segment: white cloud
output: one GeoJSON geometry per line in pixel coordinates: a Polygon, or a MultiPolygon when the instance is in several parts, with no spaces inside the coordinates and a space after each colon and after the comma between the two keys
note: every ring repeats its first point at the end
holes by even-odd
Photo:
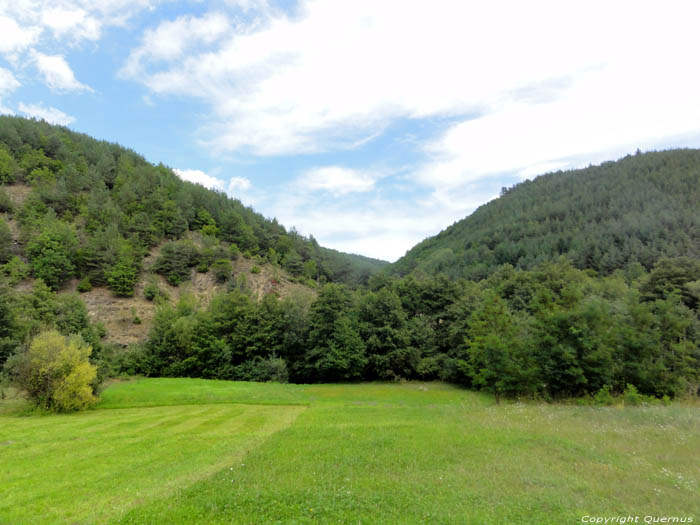
{"type": "MultiPolygon", "coordinates": [[[[393,195],[386,199],[366,194],[333,198],[317,194],[304,194],[300,188],[295,194],[293,186],[265,201],[261,200],[257,206],[259,210],[275,216],[283,225],[296,227],[302,234],[314,236],[321,245],[352,253],[358,253],[385,260],[394,261],[403,255],[408,249],[428,236],[433,235],[462,216],[452,210],[437,206],[432,202],[421,203],[397,198],[393,195]]],[[[485,200],[483,196],[475,193],[472,199],[463,203],[470,211],[485,200]]]]}
{"type": "Polygon", "coordinates": [[[152,9],[164,0],[62,0],[54,2],[43,0],[15,0],[0,4],[0,34],[4,35],[0,43],[0,53],[8,53],[25,50],[41,44],[50,48],[58,41],[66,40],[72,43],[79,43],[84,40],[95,41],[100,38],[103,27],[110,26],[123,26],[136,14],[142,11],[152,9]],[[53,42],[46,34],[47,30],[53,35],[53,42]]]}
{"type": "Polygon", "coordinates": [[[15,90],[21,85],[14,76],[10,70],[0,67],[0,96],[10,93],[15,90]]]}
{"type": "Polygon", "coordinates": [[[100,38],[101,23],[95,17],[91,16],[83,9],[75,7],[71,8],[56,7],[44,10],[41,14],[41,21],[42,25],[52,30],[55,36],[59,38],[68,36],[77,41],[84,39],[94,41],[100,38]]]}
{"type": "Polygon", "coordinates": [[[75,121],[74,117],[65,113],[64,112],[53,107],[45,107],[41,104],[28,104],[20,103],[18,107],[20,113],[22,113],[30,117],[41,119],[53,124],[64,125],[68,125],[75,121]]]}
{"type": "Polygon", "coordinates": [[[189,15],[180,17],[173,21],[162,22],[156,29],[148,29],[144,34],[141,45],[130,54],[125,65],[122,70],[122,74],[128,76],[137,76],[141,74],[145,64],[162,61],[172,61],[178,59],[187,50],[199,44],[207,45],[213,43],[225,32],[229,29],[229,21],[226,16],[220,13],[210,13],[200,18],[189,15]]]}
{"type": "Polygon", "coordinates": [[[12,18],[3,15],[0,9],[0,35],[3,35],[0,39],[0,53],[13,53],[24,50],[36,42],[41,31],[39,28],[30,26],[21,26],[12,18]]]}
{"type": "Polygon", "coordinates": [[[93,91],[90,87],[78,81],[69,65],[63,56],[57,55],[46,55],[39,52],[33,52],[33,58],[37,68],[43,76],[45,82],[51,90],[58,91],[93,91]]]}
{"type": "Polygon", "coordinates": [[[226,186],[223,180],[211,176],[200,170],[190,169],[173,169],[173,172],[179,177],[184,180],[198,184],[199,184],[207,188],[221,190],[226,186]]]}
{"type": "Polygon", "coordinates": [[[336,166],[326,166],[313,169],[303,174],[296,182],[302,190],[316,191],[321,190],[329,192],[336,196],[344,195],[349,193],[362,192],[367,192],[375,188],[376,176],[354,170],[336,166]]]}
{"type": "Polygon", "coordinates": [[[228,187],[228,193],[232,195],[245,192],[251,189],[252,185],[250,180],[244,177],[232,177],[229,182],[228,187]]]}
{"type": "MultiPolygon", "coordinates": [[[[610,2],[598,0],[574,5],[548,0],[529,2],[502,1],[479,3],[438,0],[429,4],[396,0],[302,1],[293,16],[275,14],[249,27],[230,25],[214,47],[193,48],[173,62],[155,63],[137,49],[124,71],[140,71],[133,79],[143,81],[153,93],[182,95],[201,99],[211,106],[215,122],[204,131],[209,142],[220,149],[266,155],[305,153],[347,148],[398,119],[449,117],[458,123],[436,148],[437,164],[433,170],[454,179],[479,176],[483,170],[526,169],[536,163],[556,161],[558,155],[580,154],[607,141],[587,139],[592,135],[614,136],[601,128],[624,128],[630,101],[638,102],[636,123],[648,116],[647,105],[664,106],[665,126],[645,125],[633,138],[657,137],[660,129],[674,133],[682,131],[683,114],[694,102],[700,83],[692,63],[700,40],[692,27],[700,12],[697,3],[676,1],[660,9],[656,3],[632,1],[610,2]],[[568,134],[572,140],[584,136],[587,140],[577,148],[547,148],[545,144],[568,134]],[[450,153],[464,146],[478,153],[467,167],[450,153]],[[466,116],[483,115],[482,123],[462,122],[466,116]],[[481,147],[488,137],[499,149],[481,147]],[[612,113],[604,112],[619,103],[624,107],[612,113]],[[585,127],[577,120],[583,114],[585,127]]],[[[179,19],[149,31],[143,40],[158,50],[158,35],[183,22],[179,19]]],[[[164,35],[161,45],[168,51],[172,40],[164,35]]]]}

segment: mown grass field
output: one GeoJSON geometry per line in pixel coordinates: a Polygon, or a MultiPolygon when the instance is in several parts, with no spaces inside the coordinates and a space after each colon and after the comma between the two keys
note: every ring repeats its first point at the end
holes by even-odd
{"type": "Polygon", "coordinates": [[[490,397],[438,383],[331,385],[288,385],[222,382],[187,379],[148,379],[111,385],[97,410],[71,415],[27,415],[15,401],[0,406],[0,523],[495,523],[581,523],[581,516],[674,516],[700,518],[700,408],[693,406],[603,408],[515,403],[496,405],[490,397]]]}

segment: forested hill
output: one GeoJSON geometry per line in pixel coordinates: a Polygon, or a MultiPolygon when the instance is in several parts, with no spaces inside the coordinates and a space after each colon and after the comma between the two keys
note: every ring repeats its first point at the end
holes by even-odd
{"type": "Polygon", "coordinates": [[[639,262],[648,270],[662,257],[688,256],[700,259],[700,150],[673,150],[629,155],[620,160],[584,169],[547,174],[503,190],[500,197],[482,206],[471,215],[412,248],[406,255],[388,269],[392,274],[405,275],[413,271],[432,275],[443,272],[454,278],[481,279],[491,274],[499,265],[510,264],[517,268],[530,269],[541,263],[565,255],[578,269],[592,269],[602,274],[608,274],[633,262],[639,262]]]}
{"type": "Polygon", "coordinates": [[[111,274],[140,272],[142,257],[155,245],[185,238],[190,231],[197,231],[211,239],[217,248],[195,261],[187,247],[180,245],[173,247],[182,256],[180,262],[190,267],[242,254],[281,266],[292,275],[306,280],[339,282],[355,287],[363,284],[387,262],[321,248],[313,238],[305,238],[293,230],[288,231],[274,219],[270,220],[222,193],[181,180],[167,166],[153,165],[131,150],[42,122],[14,117],[0,116],[0,213],[8,214],[21,227],[23,243],[10,247],[8,226],[0,216],[0,265],[7,263],[13,255],[30,262],[34,277],[41,277],[52,289],[59,289],[70,277],[87,278],[95,285],[108,285],[111,274]],[[32,188],[20,207],[13,205],[5,186],[32,188]]]}

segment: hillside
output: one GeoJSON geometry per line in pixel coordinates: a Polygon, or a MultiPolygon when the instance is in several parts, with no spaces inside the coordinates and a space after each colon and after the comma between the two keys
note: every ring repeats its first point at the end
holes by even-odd
{"type": "Polygon", "coordinates": [[[636,261],[649,270],[661,257],[700,256],[700,150],[674,150],[638,154],[584,169],[546,174],[503,190],[500,197],[482,206],[471,215],[418,244],[387,270],[393,274],[404,275],[416,271],[431,275],[443,272],[454,278],[481,279],[491,274],[495,268],[506,263],[522,269],[528,269],[563,255],[578,269],[591,269],[605,275],[636,261]]]}
{"type": "MultiPolygon", "coordinates": [[[[64,330],[81,331],[92,321],[106,342],[122,346],[146,340],[161,297],[175,302],[189,293],[205,308],[213,296],[234,288],[245,290],[259,299],[270,292],[281,298],[294,293],[315,294],[320,282],[339,282],[354,288],[361,285],[388,263],[321,247],[313,237],[306,238],[261,215],[223,194],[179,179],[169,167],[152,165],[128,149],[45,123],[14,117],[0,116],[0,287],[6,280],[25,304],[9,340],[19,339],[45,325],[54,324],[61,314],[41,312],[37,302],[54,302],[48,291],[58,292],[56,310],[85,308],[86,319],[69,323],[64,330]],[[39,278],[50,290],[36,288],[39,278]],[[72,297],[79,291],[79,303],[72,297]]],[[[0,350],[0,364],[10,350],[0,350]]]]}
{"type": "Polygon", "coordinates": [[[131,375],[309,383],[371,380],[438,379],[508,397],[560,398],[586,396],[604,401],[611,393],[671,398],[696,395],[700,386],[700,216],[698,212],[700,151],[675,151],[638,155],[584,170],[546,175],[511,188],[464,220],[418,246],[389,270],[408,275],[399,279],[380,273],[369,279],[382,263],[320,248],[313,238],[305,239],[222,194],[182,181],[164,166],[152,166],[130,151],[39,122],[8,118],[0,121],[0,294],[0,361],[8,377],[18,377],[30,346],[52,328],[63,335],[80,334],[102,377],[131,375]]]}
{"type": "MultiPolygon", "coordinates": [[[[0,211],[20,226],[22,233],[20,243],[9,247],[6,236],[0,235],[0,264],[6,264],[13,255],[28,262],[36,276],[41,277],[54,290],[60,288],[73,277],[88,277],[94,285],[108,285],[109,275],[120,264],[140,271],[142,259],[154,246],[164,242],[182,239],[190,232],[198,232],[211,238],[209,249],[218,258],[234,258],[239,253],[279,266],[296,278],[319,281],[341,282],[354,287],[366,283],[369,277],[385,266],[385,262],[323,248],[312,238],[303,237],[293,229],[288,231],[274,219],[268,219],[226,195],[179,179],[172,170],[162,165],[154,166],[131,150],[42,122],[14,117],[0,116],[0,211]],[[64,253],[52,254],[58,264],[39,264],[40,255],[54,242],[65,248],[64,253]]],[[[1,221],[0,232],[6,229],[6,221],[1,221]]]]}

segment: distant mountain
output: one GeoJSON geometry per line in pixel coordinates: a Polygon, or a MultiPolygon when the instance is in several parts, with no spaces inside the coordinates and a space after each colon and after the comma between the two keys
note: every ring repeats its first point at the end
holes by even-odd
{"type": "Polygon", "coordinates": [[[700,259],[700,150],[685,149],[629,155],[617,161],[577,170],[547,174],[503,190],[500,197],[478,208],[474,213],[414,247],[403,257],[387,269],[390,273],[400,275],[416,272],[432,275],[439,273],[478,280],[487,276],[498,266],[508,263],[518,268],[529,269],[542,262],[564,256],[580,269],[591,269],[606,275],[636,261],[648,269],[661,257],[689,256],[700,259]]]}

